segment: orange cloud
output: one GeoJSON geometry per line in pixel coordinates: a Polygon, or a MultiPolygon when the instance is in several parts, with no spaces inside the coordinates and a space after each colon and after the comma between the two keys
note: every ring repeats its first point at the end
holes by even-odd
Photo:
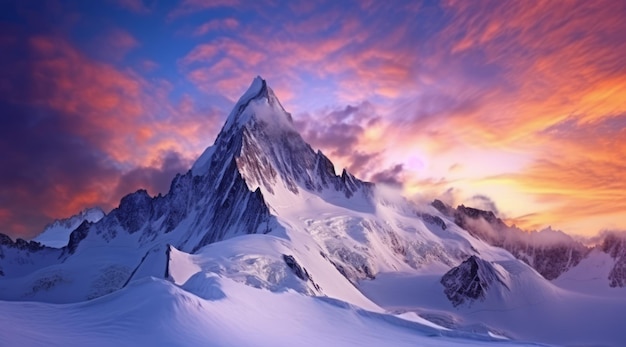
{"type": "Polygon", "coordinates": [[[538,202],[535,214],[525,218],[528,225],[559,225],[580,233],[591,233],[610,225],[626,227],[621,221],[626,215],[626,206],[620,202],[626,191],[626,181],[621,176],[626,160],[623,139],[626,123],[620,115],[626,114],[626,66],[623,57],[626,52],[626,38],[622,34],[626,28],[621,18],[626,6],[617,2],[575,2],[559,3],[543,1],[539,2],[501,3],[479,3],[478,7],[489,6],[489,12],[463,2],[449,2],[449,10],[454,16],[453,24],[444,30],[441,42],[449,43],[451,48],[446,60],[469,59],[478,51],[485,55],[485,65],[500,66],[503,87],[480,93],[479,107],[452,116],[442,127],[458,134],[464,141],[492,148],[516,148],[533,156],[535,160],[522,171],[485,180],[515,186],[538,202]],[[602,215],[606,216],[606,226],[596,219],[593,226],[578,227],[572,223],[602,215]],[[460,133],[454,129],[466,129],[460,133]]]}
{"type": "Polygon", "coordinates": [[[32,71],[35,83],[35,96],[37,103],[58,111],[71,122],[73,131],[107,153],[118,162],[134,165],[147,165],[155,154],[143,149],[151,145],[163,149],[188,153],[189,143],[202,136],[213,133],[217,129],[212,117],[216,116],[214,112],[207,115],[208,123],[203,131],[196,131],[194,123],[201,115],[196,112],[192,117],[189,113],[194,106],[188,104],[184,114],[168,101],[168,94],[171,88],[167,83],[149,82],[130,70],[120,71],[112,66],[89,60],[68,44],[61,40],[41,37],[31,39],[31,45],[37,59],[33,64],[32,71]],[[158,145],[154,141],[165,141],[163,134],[168,134],[168,146],[158,145]],[[160,119],[155,116],[166,112],[170,117],[160,119]],[[171,122],[177,122],[176,126],[171,122]]]}
{"type": "Polygon", "coordinates": [[[624,27],[620,13],[626,12],[626,6],[618,2],[577,2],[557,3],[549,1],[523,2],[512,4],[493,2],[482,2],[470,5],[466,3],[450,1],[447,7],[453,17],[452,24],[442,32],[440,42],[451,47],[447,60],[470,59],[477,52],[484,54],[484,65],[499,66],[507,89],[500,90],[489,100],[484,100],[481,110],[465,116],[462,122],[484,129],[480,124],[486,122],[498,124],[497,130],[504,139],[515,141],[521,135],[544,129],[572,115],[577,115],[587,119],[599,119],[626,111],[626,107],[621,100],[626,90],[626,73],[621,58],[626,50],[626,40],[622,34],[624,27]]]}
{"type": "Polygon", "coordinates": [[[0,148],[4,162],[0,177],[10,187],[0,192],[0,211],[9,211],[0,215],[3,231],[15,236],[30,237],[52,219],[71,215],[84,208],[98,205],[106,209],[112,208],[122,196],[139,188],[147,188],[151,193],[164,192],[175,173],[189,169],[191,159],[211,143],[220,124],[220,115],[212,108],[201,108],[186,96],[179,102],[170,101],[171,84],[155,79],[148,81],[130,69],[122,69],[90,59],[65,40],[51,36],[35,36],[18,42],[30,52],[28,64],[14,64],[10,65],[26,83],[7,85],[0,101],[7,113],[0,121],[0,148]]]}
{"type": "Polygon", "coordinates": [[[524,171],[517,174],[508,175],[499,179],[508,179],[528,194],[535,196],[537,201],[552,207],[532,217],[532,223],[546,225],[557,225],[566,227],[573,232],[590,234],[602,228],[619,227],[624,228],[623,221],[626,216],[626,179],[623,174],[626,169],[626,143],[622,140],[626,134],[626,118],[622,116],[609,118],[600,123],[592,124],[580,124],[573,120],[557,125],[542,135],[548,139],[544,149],[545,153],[524,171]],[[589,217],[605,216],[603,221],[594,220],[591,226],[588,222],[589,217]]]}

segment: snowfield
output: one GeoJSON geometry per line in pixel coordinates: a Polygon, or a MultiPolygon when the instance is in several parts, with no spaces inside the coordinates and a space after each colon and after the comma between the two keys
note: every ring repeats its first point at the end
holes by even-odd
{"type": "Polygon", "coordinates": [[[483,302],[476,303],[470,307],[466,306],[454,307],[441,290],[440,277],[436,275],[425,276],[408,273],[385,273],[378,276],[376,280],[362,282],[359,287],[366,296],[390,312],[414,312],[429,320],[452,329],[477,332],[489,331],[509,338],[535,341],[566,346],[622,346],[626,340],[626,331],[622,328],[626,310],[626,297],[614,298],[587,295],[564,290],[553,286],[543,291],[531,285],[525,288],[527,295],[521,297],[525,302],[518,300],[499,302],[490,298],[483,302]]]}
{"type": "MultiPolygon", "coordinates": [[[[189,276],[181,286],[162,279],[146,278],[134,282],[122,290],[91,301],[71,304],[51,304],[36,302],[0,302],[0,339],[3,345],[38,346],[132,346],[142,345],[165,346],[376,346],[464,346],[501,345],[496,338],[449,330],[424,321],[417,322],[378,312],[369,311],[336,299],[307,296],[287,288],[272,291],[247,285],[212,272],[199,271],[189,276]]],[[[183,278],[195,271],[191,263],[186,263],[176,270],[183,278]]],[[[178,254],[175,258],[185,258],[192,263],[197,256],[178,254]]],[[[536,345],[506,342],[506,345],[517,346],[536,345]]]]}

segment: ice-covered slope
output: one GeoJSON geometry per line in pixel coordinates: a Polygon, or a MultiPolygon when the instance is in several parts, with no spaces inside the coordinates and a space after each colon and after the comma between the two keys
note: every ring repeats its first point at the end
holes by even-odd
{"type": "Polygon", "coordinates": [[[146,278],[106,297],[83,303],[60,305],[20,302],[0,302],[0,340],[3,345],[38,346],[297,346],[498,346],[538,346],[534,344],[499,342],[495,339],[476,335],[439,329],[431,325],[408,321],[389,315],[371,312],[331,299],[314,298],[291,292],[274,293],[244,285],[217,275],[202,273],[190,278],[180,287],[164,280],[146,278]]]}
{"type": "Polygon", "coordinates": [[[32,240],[47,246],[57,248],[62,248],[68,244],[71,232],[75,230],[83,221],[87,221],[91,223],[95,223],[104,217],[105,213],[98,207],[86,209],[71,217],[55,221],[46,226],[42,233],[32,240]]]}

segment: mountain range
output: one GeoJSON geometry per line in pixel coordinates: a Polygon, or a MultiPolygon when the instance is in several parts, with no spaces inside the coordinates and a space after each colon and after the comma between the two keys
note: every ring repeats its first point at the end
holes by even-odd
{"type": "Polygon", "coordinates": [[[213,145],[207,148],[186,173],[175,176],[166,195],[151,196],[143,189],[123,197],[118,207],[106,214],[98,209],[84,211],[70,219],[54,222],[32,241],[16,240],[0,233],[0,340],[10,345],[134,345],[148,343],[159,345],[381,345],[535,345],[539,344],[619,346],[626,338],[621,322],[626,308],[626,236],[607,232],[591,247],[563,233],[549,229],[531,233],[507,225],[492,212],[464,206],[452,207],[438,200],[426,205],[412,202],[402,197],[397,190],[361,180],[344,169],[339,174],[330,159],[307,143],[294,127],[293,120],[264,79],[257,77],[233,108],[213,145]]]}

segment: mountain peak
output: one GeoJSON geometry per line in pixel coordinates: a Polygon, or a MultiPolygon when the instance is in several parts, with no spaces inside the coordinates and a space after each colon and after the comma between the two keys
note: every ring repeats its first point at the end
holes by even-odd
{"type": "Polygon", "coordinates": [[[261,76],[257,76],[253,80],[247,90],[242,95],[229,115],[222,131],[228,131],[233,127],[240,128],[252,120],[267,124],[267,126],[273,129],[281,129],[294,130],[292,117],[284,108],[272,90],[261,76]]]}
{"type": "Polygon", "coordinates": [[[316,153],[302,137],[294,126],[291,115],[285,110],[271,88],[263,78],[257,76],[235,105],[214,144],[201,155],[192,168],[193,175],[201,176],[212,171],[211,166],[219,167],[220,175],[224,174],[222,168],[234,165],[252,192],[261,186],[264,196],[274,195],[282,187],[296,195],[300,189],[310,190],[320,192],[325,189],[342,190],[348,199],[357,191],[368,185],[346,172],[340,177],[335,174],[333,164],[320,152],[316,153]]]}

